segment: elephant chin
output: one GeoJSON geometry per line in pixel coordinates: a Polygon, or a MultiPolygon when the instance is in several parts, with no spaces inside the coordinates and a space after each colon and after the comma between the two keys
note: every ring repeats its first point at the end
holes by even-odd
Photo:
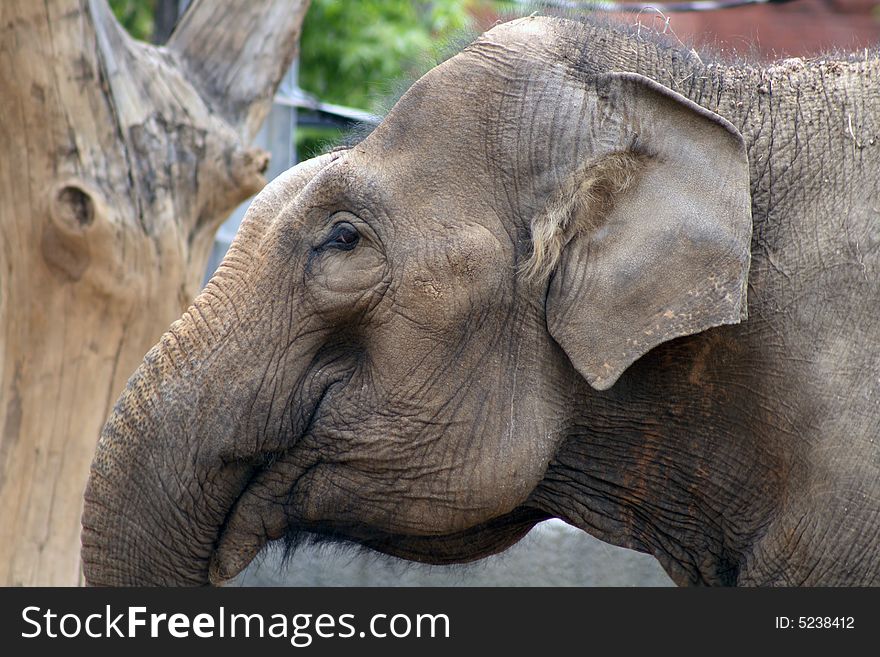
{"type": "Polygon", "coordinates": [[[519,541],[538,523],[551,518],[546,512],[527,507],[519,507],[507,514],[461,531],[443,535],[404,535],[379,532],[365,533],[363,528],[352,528],[350,536],[359,536],[357,542],[366,547],[391,556],[433,565],[448,565],[471,562],[501,552],[519,541]]]}
{"type": "MultiPolygon", "coordinates": [[[[506,515],[462,531],[443,535],[418,536],[388,533],[362,525],[341,525],[325,523],[304,522],[289,526],[283,536],[287,559],[302,545],[330,543],[352,544],[397,558],[435,565],[445,565],[467,563],[501,552],[516,543],[538,523],[550,517],[545,513],[532,508],[521,507],[506,515]]],[[[244,538],[227,531],[221,538],[209,569],[210,584],[217,586],[222,585],[241,572],[271,539],[268,535],[261,540],[251,534],[244,538]]]]}
{"type": "Polygon", "coordinates": [[[211,557],[208,574],[209,582],[212,586],[222,586],[246,568],[268,541],[251,540],[243,541],[221,538],[218,549],[211,557]]]}
{"type": "Polygon", "coordinates": [[[252,534],[238,534],[225,530],[219,539],[216,551],[212,555],[209,563],[208,574],[209,583],[213,586],[221,586],[236,576],[244,570],[270,540],[268,535],[262,539],[252,534]]]}
{"type": "Polygon", "coordinates": [[[211,586],[222,586],[242,572],[270,542],[284,537],[291,531],[288,518],[281,520],[270,518],[266,519],[264,515],[250,514],[246,511],[242,511],[240,507],[247,507],[248,496],[242,498],[231,513],[225,528],[221,530],[215,549],[209,560],[207,576],[211,586]]]}
{"type": "Polygon", "coordinates": [[[291,527],[296,527],[299,523],[298,515],[291,504],[292,492],[308,467],[297,463],[292,454],[288,453],[254,475],[231,508],[219,532],[214,551],[209,561],[208,578],[212,585],[221,585],[239,574],[269,542],[283,537],[289,533],[291,527]]]}

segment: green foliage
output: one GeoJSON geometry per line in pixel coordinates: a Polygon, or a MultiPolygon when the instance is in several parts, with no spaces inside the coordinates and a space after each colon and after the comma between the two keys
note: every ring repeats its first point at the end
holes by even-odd
{"type": "MultiPolygon", "coordinates": [[[[305,19],[301,41],[299,74],[301,86],[326,101],[366,109],[376,109],[376,101],[387,93],[391,84],[399,80],[414,77],[436,59],[446,41],[469,26],[471,19],[470,10],[505,5],[501,1],[483,0],[313,0],[305,19]]],[[[108,0],[115,16],[133,37],[148,41],[153,33],[157,0],[108,0]]]]}
{"type": "MultiPolygon", "coordinates": [[[[470,26],[472,9],[491,4],[488,0],[313,0],[305,19],[301,41],[299,75],[300,86],[325,101],[382,113],[383,103],[401,82],[413,79],[432,65],[441,54],[446,42],[470,26]]],[[[321,153],[343,135],[341,131],[327,128],[298,128],[297,133],[297,149],[301,159],[321,153]]]]}
{"type": "Polygon", "coordinates": [[[153,31],[156,6],[156,0],[109,0],[110,7],[120,24],[135,38],[145,41],[149,41],[153,31]]]}
{"type": "Polygon", "coordinates": [[[346,131],[342,129],[326,127],[304,126],[299,125],[296,129],[295,137],[297,158],[300,161],[314,157],[326,152],[345,137],[346,131]]]}
{"type": "MultiPolygon", "coordinates": [[[[299,82],[302,87],[324,101],[380,112],[383,102],[402,81],[413,79],[436,62],[449,41],[470,27],[472,12],[494,8],[503,8],[506,3],[498,0],[313,0],[305,18],[300,46],[299,82]]],[[[149,41],[154,27],[154,17],[158,0],[109,0],[118,21],[136,38],[149,41]]],[[[299,153],[307,156],[321,151],[339,137],[339,130],[300,127],[297,137],[299,153]]]]}
{"type": "Polygon", "coordinates": [[[300,85],[325,101],[374,110],[376,99],[386,93],[390,82],[415,75],[439,54],[439,49],[448,38],[469,25],[468,7],[477,3],[472,0],[321,0],[314,0],[305,19],[301,44],[300,67],[300,85]]]}

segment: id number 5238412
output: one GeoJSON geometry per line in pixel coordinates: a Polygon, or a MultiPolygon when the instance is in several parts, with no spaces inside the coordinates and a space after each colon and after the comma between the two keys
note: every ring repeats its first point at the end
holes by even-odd
{"type": "Polygon", "coordinates": [[[850,616],[801,616],[797,617],[777,616],[775,619],[775,629],[855,629],[854,617],[850,616]]]}

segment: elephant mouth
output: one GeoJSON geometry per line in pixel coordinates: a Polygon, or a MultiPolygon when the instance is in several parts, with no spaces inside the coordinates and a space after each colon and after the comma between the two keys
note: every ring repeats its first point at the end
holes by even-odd
{"type": "MultiPolygon", "coordinates": [[[[545,511],[523,505],[495,518],[453,532],[397,533],[370,524],[307,519],[302,489],[310,487],[310,476],[321,470],[322,461],[305,461],[298,450],[291,449],[283,453],[254,473],[231,508],[220,531],[208,564],[208,582],[215,586],[223,585],[241,573],[269,543],[277,541],[283,546],[287,561],[299,545],[318,542],[353,544],[394,557],[435,565],[469,562],[500,552],[517,542],[536,524],[551,517],[545,511]]],[[[303,439],[307,441],[318,413],[317,406],[303,439]]],[[[328,388],[322,399],[331,397],[332,391],[328,388]]],[[[343,381],[329,386],[334,389],[343,381]]]]}
{"type": "Polygon", "coordinates": [[[219,531],[208,565],[207,579],[211,585],[220,586],[240,574],[270,542],[284,539],[287,555],[302,542],[339,542],[352,543],[395,557],[437,565],[472,561],[502,551],[520,539],[536,524],[551,517],[544,512],[524,505],[503,515],[455,532],[397,533],[376,527],[367,522],[359,523],[311,520],[312,515],[305,512],[304,490],[308,489],[311,476],[319,471],[324,462],[306,454],[312,450],[298,450],[297,446],[310,441],[321,422],[323,407],[332,407],[335,399],[351,380],[351,372],[326,384],[297,438],[287,442],[288,448],[275,454],[255,469],[232,505],[219,531]]]}
{"type": "Polygon", "coordinates": [[[264,455],[262,465],[255,468],[231,506],[218,532],[214,550],[208,563],[208,581],[217,587],[239,574],[269,542],[282,538],[288,533],[290,527],[298,524],[293,497],[298,483],[314,464],[304,463],[295,448],[310,433],[325,402],[332,399],[333,393],[347,383],[348,377],[334,380],[325,386],[298,433],[299,437],[286,441],[287,449],[264,455]]]}
{"type": "MultiPolygon", "coordinates": [[[[275,519],[275,514],[266,512],[265,498],[260,493],[253,490],[255,486],[252,484],[247,486],[233,506],[220,532],[208,565],[208,580],[211,585],[220,586],[236,576],[246,567],[269,542],[283,537],[287,531],[288,524],[286,518],[283,523],[275,519]]],[[[260,479],[262,475],[257,475],[256,479],[260,479]]],[[[273,505],[268,505],[270,510],[273,505]]]]}

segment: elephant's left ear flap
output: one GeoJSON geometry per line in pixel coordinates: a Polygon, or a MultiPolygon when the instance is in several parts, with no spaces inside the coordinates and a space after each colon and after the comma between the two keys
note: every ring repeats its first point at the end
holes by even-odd
{"type": "MultiPolygon", "coordinates": [[[[596,111],[601,113],[604,125],[614,126],[623,133],[614,140],[639,161],[630,185],[614,197],[599,219],[594,218],[565,245],[548,289],[546,307],[548,329],[580,374],[597,390],[610,388],[628,366],[658,344],[721,325],[738,323],[747,317],[746,295],[752,230],[749,167],[743,136],[727,121],[646,77],[626,73],[605,75],[598,83],[596,111]]],[[[574,204],[575,212],[587,212],[582,204],[574,204]]]]}

